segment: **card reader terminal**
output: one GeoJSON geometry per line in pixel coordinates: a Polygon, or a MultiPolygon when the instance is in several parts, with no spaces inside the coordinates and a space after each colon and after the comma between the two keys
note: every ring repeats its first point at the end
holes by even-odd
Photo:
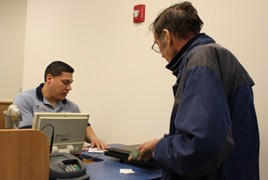
{"type": "Polygon", "coordinates": [[[86,169],[85,165],[80,159],[73,155],[68,153],[52,153],[50,156],[50,180],[61,180],[65,179],[80,180],[88,180],[90,179],[88,174],[86,173],[86,169]]]}

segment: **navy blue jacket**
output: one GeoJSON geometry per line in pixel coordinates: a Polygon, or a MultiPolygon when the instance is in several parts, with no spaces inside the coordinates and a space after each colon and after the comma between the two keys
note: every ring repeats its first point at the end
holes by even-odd
{"type": "Polygon", "coordinates": [[[257,120],[254,107],[252,87],[255,84],[246,71],[231,52],[217,44],[213,39],[204,34],[199,34],[187,43],[167,66],[177,78],[176,83],[173,88],[175,99],[170,121],[170,131],[156,144],[154,156],[155,160],[163,170],[163,174],[162,179],[193,180],[259,180],[259,136],[257,120]]]}

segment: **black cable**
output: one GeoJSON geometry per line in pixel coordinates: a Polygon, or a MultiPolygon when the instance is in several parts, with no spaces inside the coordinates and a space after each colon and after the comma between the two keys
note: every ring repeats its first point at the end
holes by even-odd
{"type": "Polygon", "coordinates": [[[40,130],[43,131],[43,129],[47,127],[48,126],[52,127],[52,132],[50,144],[50,153],[52,153],[52,150],[54,138],[54,126],[50,124],[49,124],[45,126],[40,130]]]}

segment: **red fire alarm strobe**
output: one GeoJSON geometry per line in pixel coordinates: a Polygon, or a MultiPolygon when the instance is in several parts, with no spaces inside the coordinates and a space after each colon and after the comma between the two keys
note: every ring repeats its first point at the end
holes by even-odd
{"type": "Polygon", "coordinates": [[[145,19],[145,5],[143,4],[139,4],[134,6],[133,18],[133,22],[135,23],[139,23],[144,21],[145,19]]]}

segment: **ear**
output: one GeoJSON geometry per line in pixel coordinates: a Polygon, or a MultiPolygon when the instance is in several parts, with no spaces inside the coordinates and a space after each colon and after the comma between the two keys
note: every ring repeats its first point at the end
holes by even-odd
{"type": "Polygon", "coordinates": [[[171,43],[171,39],[172,41],[171,36],[171,34],[168,29],[163,29],[164,39],[164,40],[166,44],[166,45],[170,45],[171,43]]]}
{"type": "Polygon", "coordinates": [[[52,81],[53,81],[53,76],[51,74],[47,74],[46,77],[46,82],[48,82],[48,83],[52,81]]]}

